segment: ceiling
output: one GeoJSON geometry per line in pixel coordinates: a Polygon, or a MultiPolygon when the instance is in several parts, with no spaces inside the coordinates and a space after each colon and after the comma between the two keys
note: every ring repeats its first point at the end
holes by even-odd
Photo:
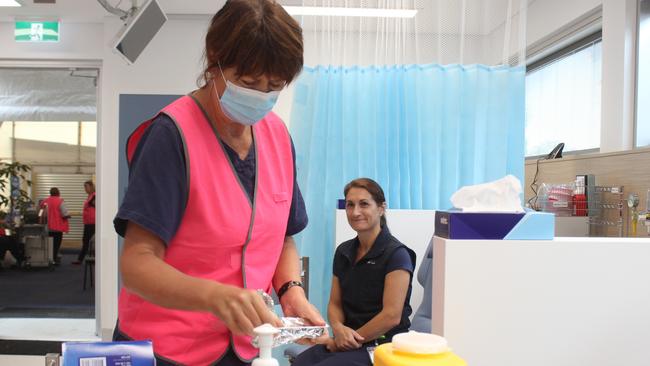
{"type": "MultiPolygon", "coordinates": [[[[12,21],[17,17],[28,17],[57,18],[63,21],[72,22],[82,22],[95,23],[102,22],[105,17],[116,17],[103,8],[97,0],[56,0],[56,4],[34,4],[34,0],[18,0],[24,5],[19,8],[0,8],[0,21],[12,21]]],[[[225,2],[225,0],[158,0],[165,12],[169,14],[214,14],[225,2]]],[[[124,10],[129,10],[132,0],[107,0],[109,4],[116,6],[124,10]]],[[[143,4],[145,0],[138,0],[137,4],[143,4]]]]}
{"type": "MultiPolygon", "coordinates": [[[[0,8],[0,22],[12,22],[16,19],[37,18],[47,18],[58,19],[65,22],[100,23],[107,17],[117,17],[103,8],[97,0],[56,0],[56,4],[34,4],[34,0],[18,0],[24,5],[19,8],[12,8],[4,7],[0,8]]],[[[440,14],[444,14],[447,25],[450,21],[457,24],[457,16],[453,15],[461,12],[460,1],[454,0],[277,0],[284,5],[334,6],[367,7],[394,8],[415,8],[419,10],[416,20],[419,28],[425,25],[433,26],[440,19],[440,14]]],[[[478,16],[484,18],[479,21],[469,20],[474,26],[470,33],[488,33],[502,23],[509,0],[466,0],[462,2],[469,9],[483,9],[478,11],[472,11],[474,17],[478,16]]],[[[226,0],[158,0],[164,11],[170,16],[183,14],[211,16],[224,4],[226,0]]],[[[133,0],[106,0],[111,5],[126,10],[131,6],[133,0]]],[[[513,1],[515,13],[517,11],[519,0],[513,1]]],[[[146,0],[136,0],[139,5],[143,4],[146,0]]],[[[536,0],[526,0],[530,3],[536,0]]]]}

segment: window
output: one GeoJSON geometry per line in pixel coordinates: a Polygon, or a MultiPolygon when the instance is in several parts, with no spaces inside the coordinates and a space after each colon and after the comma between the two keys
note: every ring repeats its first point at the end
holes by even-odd
{"type": "Polygon", "coordinates": [[[528,66],[526,78],[526,127],[525,131],[526,141],[526,156],[535,156],[548,154],[559,142],[565,143],[564,152],[596,149],[600,148],[601,98],[601,33],[597,32],[537,62],[528,66]]]}
{"type": "Polygon", "coordinates": [[[12,159],[13,144],[12,140],[13,134],[13,123],[9,122],[0,121],[0,161],[8,160],[8,161],[12,159]]]}
{"type": "Polygon", "coordinates": [[[636,126],[636,146],[641,147],[650,145],[650,106],[647,102],[650,98],[650,0],[640,0],[638,39],[638,64],[637,79],[637,103],[636,126]]]}
{"type": "Polygon", "coordinates": [[[76,145],[78,138],[78,122],[21,122],[16,122],[14,135],[15,139],[53,143],[57,143],[71,145],[76,145]]]}
{"type": "Polygon", "coordinates": [[[97,137],[97,122],[81,122],[80,141],[80,146],[92,147],[96,147],[97,137]]]}
{"type": "Polygon", "coordinates": [[[0,123],[0,160],[17,160],[29,165],[46,166],[51,163],[59,164],[64,163],[75,166],[81,163],[87,165],[91,163],[94,167],[96,145],[97,123],[93,121],[79,122],[59,122],[5,121],[0,123]]]}

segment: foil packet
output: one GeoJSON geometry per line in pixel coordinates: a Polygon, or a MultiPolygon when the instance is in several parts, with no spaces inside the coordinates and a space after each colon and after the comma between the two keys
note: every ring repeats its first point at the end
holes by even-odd
{"type": "MultiPolygon", "coordinates": [[[[323,336],[328,326],[316,326],[306,325],[304,320],[302,318],[294,317],[281,317],[280,319],[284,326],[277,328],[280,332],[274,336],[274,340],[273,347],[288,344],[304,338],[311,339],[317,338],[323,336]]],[[[273,312],[274,305],[274,301],[268,294],[261,290],[258,290],[269,310],[273,312]]],[[[258,337],[253,337],[252,344],[256,347],[258,347],[258,337]]]]}
{"type": "MultiPolygon", "coordinates": [[[[306,325],[303,319],[295,317],[283,317],[279,319],[283,322],[283,326],[278,328],[279,333],[274,336],[274,341],[272,347],[276,347],[294,342],[300,339],[312,339],[324,336],[327,325],[323,326],[314,326],[306,325]]],[[[256,347],[258,347],[258,337],[253,337],[252,344],[256,347]]]]}

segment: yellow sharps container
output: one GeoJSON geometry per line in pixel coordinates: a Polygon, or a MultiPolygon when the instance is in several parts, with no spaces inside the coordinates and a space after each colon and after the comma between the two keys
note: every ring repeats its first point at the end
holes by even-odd
{"type": "Polygon", "coordinates": [[[442,337],[436,335],[411,331],[412,332],[398,334],[394,336],[391,343],[382,344],[375,349],[374,354],[374,366],[467,366],[466,362],[456,355],[451,352],[447,345],[447,341],[442,337]]]}

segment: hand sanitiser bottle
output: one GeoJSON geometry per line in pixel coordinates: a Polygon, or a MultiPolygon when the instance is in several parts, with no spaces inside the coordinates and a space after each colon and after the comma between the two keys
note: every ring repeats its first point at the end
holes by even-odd
{"type": "Polygon", "coordinates": [[[279,366],[279,362],[272,357],[272,348],[274,341],[274,335],[280,332],[278,329],[267,323],[260,326],[254,329],[255,334],[258,336],[258,347],[260,351],[259,357],[254,360],[253,361],[251,366],[279,366]]]}

